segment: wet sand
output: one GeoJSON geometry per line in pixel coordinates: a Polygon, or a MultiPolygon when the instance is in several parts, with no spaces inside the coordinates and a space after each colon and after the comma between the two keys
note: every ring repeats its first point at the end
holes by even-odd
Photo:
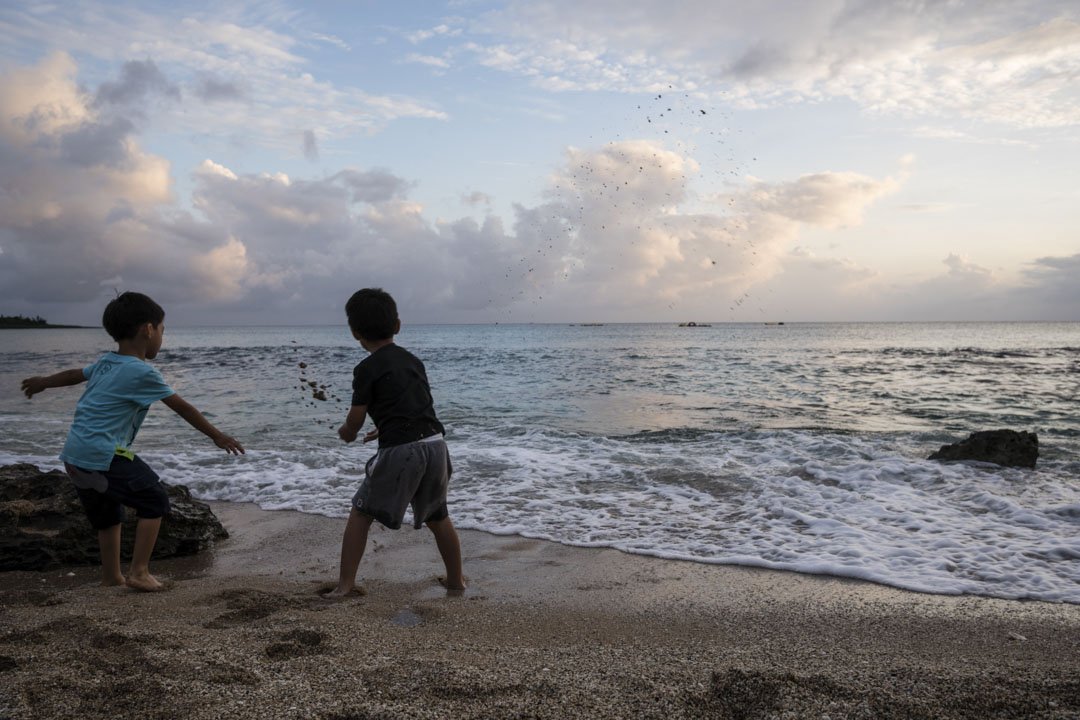
{"type": "Polygon", "coordinates": [[[317,588],[334,579],[344,521],[232,503],[210,503],[233,537],[201,557],[157,562],[152,570],[173,583],[169,592],[150,594],[97,586],[97,567],[0,575],[0,718],[155,717],[172,718],[606,718],[902,718],[1080,718],[1080,606],[918,594],[858,581],[747,568],[703,565],[475,532],[460,532],[470,590],[451,599],[434,579],[443,571],[430,532],[373,528],[360,576],[368,594],[332,604],[318,597],[317,588]]]}

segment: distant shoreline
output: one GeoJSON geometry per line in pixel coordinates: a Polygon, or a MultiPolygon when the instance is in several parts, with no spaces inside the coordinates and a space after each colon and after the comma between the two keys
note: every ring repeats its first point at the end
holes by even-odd
{"type": "Polygon", "coordinates": [[[0,323],[0,330],[9,329],[90,329],[89,326],[69,325],[58,325],[48,324],[44,325],[28,324],[18,324],[0,323]]]}
{"type": "MultiPolygon", "coordinates": [[[[698,324],[698,328],[709,324],[713,329],[731,326],[762,327],[789,326],[838,325],[1017,325],[1027,324],[1076,325],[1080,320],[1008,320],[988,321],[984,320],[886,321],[837,321],[787,321],[774,323],[761,321],[708,321],[698,324]]],[[[417,322],[403,323],[403,327],[474,327],[557,326],[589,327],[590,324],[551,321],[547,322],[452,322],[417,322]]],[[[171,329],[202,330],[246,328],[273,329],[303,329],[344,327],[344,323],[302,324],[297,324],[203,325],[172,324],[171,329]]],[[[51,324],[41,325],[9,324],[0,320],[0,330],[7,329],[100,329],[100,326],[62,325],[51,324]]],[[[631,325],[679,326],[679,321],[663,321],[627,322],[620,321],[599,323],[595,325],[615,327],[631,325]]]]}

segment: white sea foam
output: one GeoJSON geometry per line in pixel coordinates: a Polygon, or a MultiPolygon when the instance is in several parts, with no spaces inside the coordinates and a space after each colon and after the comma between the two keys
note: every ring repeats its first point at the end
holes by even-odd
{"type": "MultiPolygon", "coordinates": [[[[897,439],[789,431],[755,431],[703,434],[695,438],[649,437],[607,438],[522,428],[474,429],[450,442],[455,471],[449,502],[457,526],[544,539],[577,546],[611,547],[634,553],[717,564],[737,564],[864,579],[917,591],[1080,602],[1080,484],[1050,467],[1035,472],[925,461],[903,453],[897,439]]],[[[147,456],[165,480],[186,485],[202,498],[258,503],[263,509],[289,509],[343,518],[373,447],[351,446],[301,450],[253,450],[236,459],[204,447],[147,456]]],[[[51,468],[59,463],[46,457],[0,455],[0,463],[29,460],[51,468]]]]}

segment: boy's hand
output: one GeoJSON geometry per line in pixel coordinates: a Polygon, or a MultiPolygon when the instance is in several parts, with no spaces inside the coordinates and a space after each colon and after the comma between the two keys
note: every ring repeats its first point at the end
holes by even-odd
{"type": "Polygon", "coordinates": [[[221,434],[213,439],[216,446],[225,450],[229,453],[234,455],[245,454],[244,449],[240,443],[233,438],[225,434],[221,434]]]}
{"type": "Polygon", "coordinates": [[[363,439],[363,443],[367,443],[378,438],[379,434],[379,430],[376,428],[367,433],[363,439]]]}
{"type": "Polygon", "coordinates": [[[45,377],[36,376],[22,380],[21,384],[21,388],[26,397],[30,398],[35,394],[44,391],[48,387],[45,377]]]}
{"type": "Polygon", "coordinates": [[[24,379],[21,383],[21,389],[28,398],[49,388],[70,386],[88,381],[81,368],[73,368],[48,376],[36,376],[24,379]]]}
{"type": "Polygon", "coordinates": [[[345,421],[338,430],[338,435],[344,442],[349,443],[355,441],[361,428],[363,427],[366,417],[367,405],[354,405],[350,409],[345,421]]]}
{"type": "Polygon", "coordinates": [[[354,429],[346,422],[339,427],[338,432],[339,437],[346,443],[350,443],[356,440],[359,431],[358,429],[354,429]]]}
{"type": "Polygon", "coordinates": [[[179,415],[188,423],[211,439],[217,446],[234,455],[244,454],[244,449],[241,444],[231,437],[221,432],[215,427],[193,406],[181,398],[178,394],[175,393],[169,397],[163,398],[162,402],[179,415]]]}

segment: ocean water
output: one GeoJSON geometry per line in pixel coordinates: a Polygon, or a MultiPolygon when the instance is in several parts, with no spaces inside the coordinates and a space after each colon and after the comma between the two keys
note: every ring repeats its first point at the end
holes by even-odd
{"type": "MultiPolygon", "coordinates": [[[[662,324],[583,326],[557,325],[405,326],[397,341],[424,360],[455,465],[449,508],[457,526],[705,563],[738,564],[859,578],[917,591],[1080,603],[1080,323],[877,323],[869,324],[719,324],[704,329],[662,324]],[[974,431],[999,427],[1038,432],[1041,454],[1036,471],[966,463],[944,464],[925,460],[929,453],[974,431]]],[[[349,406],[351,369],[366,354],[343,327],[168,328],[156,365],[175,389],[249,449],[243,458],[228,457],[162,405],[152,410],[134,447],[167,481],[186,484],[202,498],[255,502],[262,507],[344,517],[373,445],[343,445],[334,433],[349,406]],[[301,378],[326,386],[327,401],[316,400],[301,378]]],[[[17,390],[20,378],[88,364],[111,346],[103,330],[4,330],[0,336],[0,463],[27,462],[54,469],[80,388],[54,389],[27,401],[17,390]]]]}

